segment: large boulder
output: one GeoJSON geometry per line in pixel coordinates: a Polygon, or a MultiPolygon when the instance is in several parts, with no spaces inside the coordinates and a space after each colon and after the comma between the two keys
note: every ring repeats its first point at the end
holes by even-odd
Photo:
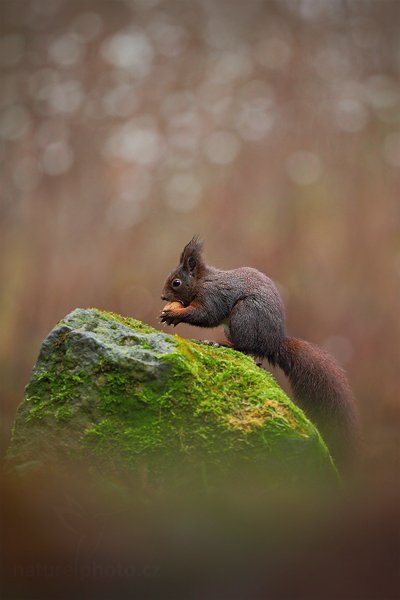
{"type": "Polygon", "coordinates": [[[324,474],[333,475],[335,471],[330,455],[316,428],[288,398],[269,373],[255,365],[252,359],[231,349],[215,347],[158,331],[136,320],[95,309],[76,309],[57,324],[44,341],[23,400],[18,410],[9,453],[11,464],[22,472],[37,467],[68,464],[72,461],[86,461],[95,471],[144,474],[154,483],[169,481],[212,482],[224,475],[256,473],[267,481],[295,481],[324,474]]]}

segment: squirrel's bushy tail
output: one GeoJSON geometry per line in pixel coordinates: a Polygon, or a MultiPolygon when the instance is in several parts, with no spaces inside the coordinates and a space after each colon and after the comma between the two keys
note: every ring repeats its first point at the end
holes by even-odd
{"type": "Polygon", "coordinates": [[[282,342],[276,362],[289,379],[295,400],[304,411],[311,421],[317,425],[329,448],[334,459],[340,464],[345,463],[354,458],[358,439],[358,417],[352,393],[344,372],[332,356],[320,348],[303,340],[287,336],[282,342]]]}

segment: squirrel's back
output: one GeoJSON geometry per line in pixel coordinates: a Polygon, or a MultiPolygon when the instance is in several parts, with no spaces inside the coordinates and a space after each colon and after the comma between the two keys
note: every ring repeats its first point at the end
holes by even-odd
{"type": "Polygon", "coordinates": [[[246,267],[225,271],[207,267],[198,295],[200,302],[207,303],[211,312],[222,308],[220,322],[224,324],[228,339],[238,350],[255,356],[268,358],[271,362],[275,362],[275,356],[286,334],[284,306],[280,295],[274,282],[264,274],[254,268],[246,267]]]}

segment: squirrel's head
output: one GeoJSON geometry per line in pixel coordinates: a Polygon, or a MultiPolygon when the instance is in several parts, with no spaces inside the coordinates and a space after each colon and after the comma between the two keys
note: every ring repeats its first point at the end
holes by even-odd
{"type": "Polygon", "coordinates": [[[202,255],[202,243],[198,237],[193,237],[191,241],[186,245],[181,253],[179,265],[170,273],[165,284],[162,295],[162,299],[170,302],[175,301],[181,302],[184,306],[188,306],[192,301],[196,295],[198,282],[203,273],[205,265],[202,255]]]}

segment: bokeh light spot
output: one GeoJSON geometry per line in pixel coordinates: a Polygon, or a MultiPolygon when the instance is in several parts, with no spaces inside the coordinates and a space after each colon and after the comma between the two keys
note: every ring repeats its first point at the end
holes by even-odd
{"type": "Polygon", "coordinates": [[[102,99],[102,103],[105,113],[112,116],[123,117],[127,117],[134,113],[140,103],[139,97],[133,86],[126,83],[124,83],[107,91],[102,99]]]}
{"type": "Polygon", "coordinates": [[[298,185],[308,185],[316,182],[322,174],[322,166],[320,158],[316,154],[306,151],[297,151],[288,158],[286,162],[286,168],[289,178],[298,185]]]}
{"type": "Polygon", "coordinates": [[[126,33],[117,33],[104,41],[101,47],[101,54],[104,59],[116,67],[128,70],[131,74],[139,78],[144,77],[148,74],[151,68],[154,56],[154,51],[152,46],[149,41],[148,37],[144,32],[138,31],[133,31],[126,33]]]}
{"type": "Polygon", "coordinates": [[[48,104],[52,113],[71,113],[77,110],[81,105],[84,99],[84,93],[80,82],[75,80],[67,81],[51,85],[48,90],[48,104]]]}
{"type": "Polygon", "coordinates": [[[351,99],[343,99],[338,102],[335,109],[335,118],[337,125],[341,130],[349,132],[356,132],[362,130],[367,125],[369,117],[368,112],[364,105],[359,101],[351,99]]]}
{"type": "Polygon", "coordinates": [[[187,36],[185,29],[180,25],[170,21],[164,16],[152,20],[147,30],[150,38],[159,53],[166,56],[173,57],[180,55],[185,48],[187,36]]]}
{"type": "Polygon", "coordinates": [[[189,212],[198,205],[201,197],[202,189],[201,183],[196,177],[189,173],[180,173],[172,176],[167,183],[165,190],[167,204],[176,211],[183,212],[189,212]]]}
{"type": "Polygon", "coordinates": [[[390,77],[382,75],[373,75],[367,81],[365,91],[367,99],[372,107],[376,109],[384,109],[391,108],[400,104],[400,85],[398,81],[395,81],[390,77]]]}
{"type": "Polygon", "coordinates": [[[51,60],[60,66],[67,67],[74,65],[82,60],[84,52],[84,46],[81,37],[75,33],[67,33],[55,39],[49,46],[49,56],[51,60]]]}
{"type": "Polygon", "coordinates": [[[240,149],[240,141],[236,135],[229,131],[220,130],[209,134],[205,140],[204,151],[206,158],[212,163],[219,165],[224,165],[233,162],[239,153],[240,149]]]}
{"type": "Polygon", "coordinates": [[[163,139],[160,133],[153,127],[134,122],[127,122],[126,124],[116,128],[107,141],[104,148],[105,155],[122,159],[128,162],[134,162],[140,165],[151,165],[157,163],[163,151],[163,139]]]}
{"type": "Polygon", "coordinates": [[[44,151],[42,159],[42,168],[45,173],[51,176],[57,176],[66,173],[71,167],[74,161],[74,155],[70,146],[64,142],[60,141],[49,144],[44,151]]]}
{"type": "Polygon", "coordinates": [[[210,64],[209,77],[211,81],[221,83],[229,83],[249,76],[253,69],[253,62],[252,62],[248,47],[243,44],[238,46],[234,50],[212,53],[210,60],[210,64]]]}
{"type": "Polygon", "coordinates": [[[255,80],[249,82],[242,87],[238,95],[239,96],[238,103],[239,107],[235,119],[235,125],[238,132],[243,139],[253,141],[257,141],[263,139],[273,127],[275,116],[271,109],[274,103],[274,100],[271,88],[265,82],[255,80]]]}
{"type": "Polygon", "coordinates": [[[1,137],[7,140],[16,140],[24,135],[27,131],[30,125],[30,118],[27,110],[21,105],[7,107],[0,115],[0,137],[1,137]]]}

